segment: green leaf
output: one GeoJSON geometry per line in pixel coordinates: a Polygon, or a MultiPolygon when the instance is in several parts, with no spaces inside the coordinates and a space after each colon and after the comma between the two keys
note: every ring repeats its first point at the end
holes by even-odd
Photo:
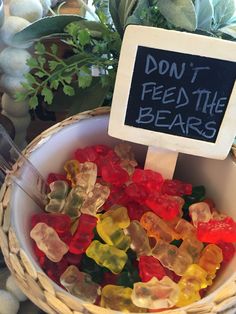
{"type": "Polygon", "coordinates": [[[64,30],[65,26],[74,21],[79,21],[85,19],[78,15],[56,15],[58,16],[53,16],[47,17],[40,19],[33,23],[28,26],[21,31],[15,34],[15,35],[12,40],[13,43],[17,44],[21,44],[37,40],[41,38],[48,37],[55,37],[53,36],[61,37],[65,32],[64,30]]]}
{"type": "Polygon", "coordinates": [[[197,29],[208,31],[210,30],[212,25],[214,13],[213,11],[213,7],[211,1],[212,0],[195,0],[195,9],[197,17],[197,29]]]}
{"type": "Polygon", "coordinates": [[[85,45],[90,43],[90,34],[88,30],[86,29],[81,29],[83,30],[79,31],[79,41],[82,46],[86,46],[85,45]]]}
{"type": "Polygon", "coordinates": [[[37,71],[37,73],[36,71],[34,75],[40,78],[43,78],[44,76],[48,76],[44,73],[46,72],[41,71],[37,71]]]}
{"type": "Polygon", "coordinates": [[[35,45],[35,51],[39,54],[44,54],[46,50],[44,44],[40,43],[42,42],[37,42],[35,45]]]}
{"type": "Polygon", "coordinates": [[[130,15],[126,21],[126,26],[130,24],[139,25],[144,25],[144,22],[142,18],[142,15],[145,10],[148,10],[149,6],[149,1],[147,0],[139,0],[132,14],[133,15],[130,15]]]}
{"type": "Polygon", "coordinates": [[[58,47],[55,43],[53,44],[52,44],[50,48],[52,53],[52,54],[57,55],[58,51],[58,47]]]}
{"type": "Polygon", "coordinates": [[[117,31],[118,31],[121,36],[122,36],[124,31],[122,26],[120,22],[119,13],[118,15],[118,10],[121,0],[109,0],[109,9],[112,19],[117,31]]]}
{"type": "Polygon", "coordinates": [[[27,98],[27,94],[24,92],[16,92],[14,96],[14,99],[18,102],[23,101],[27,98]]]}
{"type": "Polygon", "coordinates": [[[78,79],[78,83],[79,87],[83,89],[89,87],[91,84],[92,80],[92,76],[90,73],[90,75],[85,72],[81,70],[80,70],[78,79]]]}
{"type": "Polygon", "coordinates": [[[74,88],[72,86],[68,85],[64,85],[63,87],[63,91],[65,94],[65,95],[69,96],[73,96],[75,93],[74,88]]]}
{"type": "Polygon", "coordinates": [[[36,95],[35,95],[29,99],[29,106],[31,109],[35,109],[38,105],[38,99],[36,95]]]}
{"type": "Polygon", "coordinates": [[[36,59],[32,57],[28,59],[27,60],[26,64],[31,68],[34,68],[38,66],[38,64],[37,59],[36,59]]]}
{"type": "Polygon", "coordinates": [[[50,82],[50,88],[57,90],[59,85],[59,81],[54,79],[54,80],[50,82]]]}
{"type": "Polygon", "coordinates": [[[103,33],[104,33],[104,27],[100,22],[84,20],[80,20],[82,21],[77,22],[81,29],[85,28],[89,30],[91,36],[97,38],[101,38],[103,33]]]}
{"type": "Polygon", "coordinates": [[[231,36],[232,37],[236,39],[236,23],[234,24],[228,25],[224,27],[219,29],[219,31],[220,31],[226,34],[231,36]]]}
{"type": "Polygon", "coordinates": [[[131,13],[136,5],[138,1],[139,0],[121,0],[119,4],[118,12],[119,16],[120,23],[123,29],[126,23],[127,19],[131,14],[131,13]]]}
{"type": "Polygon", "coordinates": [[[22,87],[28,91],[33,91],[34,89],[29,82],[21,82],[22,87]]]}
{"type": "Polygon", "coordinates": [[[38,59],[39,64],[41,67],[42,69],[44,65],[45,65],[46,61],[47,60],[43,57],[39,56],[38,59]]]}
{"type": "Polygon", "coordinates": [[[27,81],[30,85],[37,84],[37,82],[34,76],[30,73],[26,73],[25,76],[25,77],[27,80],[27,81]]]}
{"type": "Polygon", "coordinates": [[[45,87],[44,87],[41,92],[41,95],[44,96],[44,101],[49,104],[51,104],[53,99],[53,94],[51,90],[49,88],[45,87]]]}
{"type": "Polygon", "coordinates": [[[195,31],[197,24],[197,20],[194,6],[192,1],[190,0],[157,0],[157,2],[159,9],[161,13],[166,19],[168,22],[179,28],[184,29],[188,31],[195,31]]]}
{"type": "Polygon", "coordinates": [[[213,2],[214,12],[214,16],[215,28],[217,29],[225,25],[233,16],[235,12],[235,1],[233,0],[212,0],[213,2]]]}
{"type": "Polygon", "coordinates": [[[48,62],[48,63],[50,71],[54,71],[57,67],[57,66],[61,64],[56,61],[52,60],[51,60],[49,61],[48,62]]]}
{"type": "Polygon", "coordinates": [[[72,80],[72,77],[70,76],[63,76],[64,81],[68,84],[70,84],[72,80]]]}

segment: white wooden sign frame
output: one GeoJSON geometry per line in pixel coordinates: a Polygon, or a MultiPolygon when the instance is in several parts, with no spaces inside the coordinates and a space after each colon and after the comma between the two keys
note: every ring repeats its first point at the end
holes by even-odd
{"type": "Polygon", "coordinates": [[[231,147],[236,135],[236,82],[235,82],[215,143],[209,142],[143,129],[132,126],[125,125],[125,119],[132,79],[138,45],[141,46],[194,55],[229,61],[236,62],[236,43],[229,41],[189,33],[166,30],[152,27],[130,25],[126,29],[122,45],[115,87],[112,104],[108,133],[112,136],[129,141],[150,146],[160,147],[174,151],[216,159],[225,159],[231,147]]]}

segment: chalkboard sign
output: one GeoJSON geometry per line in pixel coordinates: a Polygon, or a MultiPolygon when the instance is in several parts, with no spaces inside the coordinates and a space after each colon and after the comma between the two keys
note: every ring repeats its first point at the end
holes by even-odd
{"type": "Polygon", "coordinates": [[[236,78],[236,62],[225,61],[192,55],[139,46],[137,51],[129,98],[126,113],[125,124],[139,128],[171,134],[215,143],[229,100],[236,78]]]}
{"type": "Polygon", "coordinates": [[[141,26],[129,26],[125,32],[118,69],[108,134],[121,138],[148,145],[153,145],[191,154],[223,159],[227,155],[236,133],[236,92],[235,88],[236,74],[236,44],[232,42],[198,35],[141,26]]]}

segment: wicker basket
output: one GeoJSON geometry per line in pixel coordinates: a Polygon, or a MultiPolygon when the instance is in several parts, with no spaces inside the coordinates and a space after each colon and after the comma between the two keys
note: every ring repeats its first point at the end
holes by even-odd
{"type": "MultiPolygon", "coordinates": [[[[0,192],[0,242],[2,251],[7,265],[19,284],[23,292],[40,308],[47,313],[52,314],[60,313],[64,314],[93,313],[105,314],[106,313],[119,313],[114,311],[102,308],[91,304],[85,303],[66,292],[50,280],[40,268],[27,249],[27,245],[19,237],[20,231],[15,229],[17,222],[12,223],[12,214],[13,208],[10,202],[14,196],[15,188],[8,176],[0,192]]],[[[231,272],[228,278],[217,289],[201,300],[187,307],[178,309],[164,311],[163,313],[179,314],[228,313],[236,313],[236,308],[234,308],[236,301],[236,272],[231,272]]],[[[95,110],[82,113],[67,119],[57,124],[44,132],[39,136],[29,145],[25,151],[26,156],[31,155],[51,139],[56,134],[63,129],[73,125],[76,126],[86,119],[96,119],[103,116],[108,117],[109,108],[100,108],[95,110]]],[[[94,135],[94,143],[99,143],[99,132],[94,135]]],[[[19,207],[17,210],[20,214],[23,209],[19,207]]],[[[14,169],[14,172],[21,166],[17,165],[14,169]]],[[[104,129],[106,133],[106,125],[104,129]]]]}

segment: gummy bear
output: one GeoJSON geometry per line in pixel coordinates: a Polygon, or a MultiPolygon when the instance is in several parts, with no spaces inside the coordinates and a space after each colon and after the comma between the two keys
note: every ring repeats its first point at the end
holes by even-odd
{"type": "Polygon", "coordinates": [[[169,308],[175,305],[179,298],[179,286],[168,277],[164,276],[160,281],[155,277],[148,281],[144,283],[140,282],[135,284],[131,295],[131,299],[136,306],[145,308],[150,309],[158,309],[169,308]]]}
{"type": "Polygon", "coordinates": [[[204,202],[193,203],[189,208],[189,213],[193,224],[196,228],[198,224],[200,222],[207,222],[212,218],[212,214],[210,208],[208,204],[204,202]]]}
{"type": "Polygon", "coordinates": [[[165,194],[161,195],[153,193],[151,193],[145,201],[145,203],[152,211],[165,220],[169,221],[180,215],[181,211],[184,201],[180,202],[181,201],[175,197],[177,196],[173,196],[165,194]]]}
{"type": "Polygon", "coordinates": [[[76,266],[72,265],[70,265],[61,276],[60,279],[60,283],[73,295],[77,297],[82,299],[83,301],[88,302],[94,303],[100,293],[100,286],[92,281],[91,277],[90,275],[83,272],[80,272],[78,268],[76,266]]]}
{"type": "Polygon", "coordinates": [[[130,201],[126,203],[126,208],[127,206],[128,213],[130,220],[135,220],[140,221],[141,218],[145,212],[149,211],[149,209],[144,205],[142,205],[134,201],[130,201]]]}
{"type": "Polygon", "coordinates": [[[131,224],[125,229],[125,233],[129,235],[131,239],[131,243],[130,245],[131,249],[135,251],[137,255],[138,259],[140,257],[142,257],[142,255],[150,255],[151,253],[151,249],[148,236],[147,235],[144,229],[140,223],[138,222],[140,221],[133,220],[129,223],[131,224]]]}
{"type": "Polygon", "coordinates": [[[117,274],[117,279],[115,283],[119,286],[124,286],[128,287],[133,288],[133,284],[140,281],[140,278],[137,270],[134,264],[132,270],[128,270],[124,269],[118,276],[117,274]]]}
{"type": "Polygon", "coordinates": [[[46,224],[54,229],[59,235],[64,233],[70,230],[71,223],[71,219],[68,215],[57,213],[49,213],[51,214],[45,213],[40,213],[42,212],[34,214],[31,218],[31,228],[33,228],[37,223],[41,222],[46,224]]]}
{"type": "Polygon", "coordinates": [[[179,234],[180,238],[185,239],[189,237],[196,237],[197,231],[197,229],[189,222],[184,219],[180,218],[174,228],[175,231],[179,234]]]}
{"type": "Polygon", "coordinates": [[[84,253],[92,241],[94,237],[94,235],[93,231],[96,226],[97,222],[97,218],[93,216],[85,214],[82,214],[79,218],[77,229],[73,236],[69,245],[69,251],[72,253],[76,254],[80,254],[84,253]]]}
{"type": "Polygon", "coordinates": [[[210,243],[216,243],[220,241],[229,242],[236,242],[236,222],[230,217],[226,217],[226,218],[219,220],[214,220],[212,219],[208,222],[199,222],[197,228],[197,236],[199,240],[200,241],[210,243]]]}
{"type": "Polygon", "coordinates": [[[143,309],[134,305],[131,299],[132,289],[126,287],[114,285],[106,285],[102,290],[101,298],[101,302],[100,304],[102,307],[118,311],[127,312],[131,312],[140,313],[145,312],[145,309],[143,309]]]}
{"type": "Polygon", "coordinates": [[[143,188],[148,190],[150,192],[160,192],[161,190],[162,185],[164,181],[164,180],[161,174],[157,172],[148,169],[142,170],[144,169],[135,169],[134,173],[132,177],[133,182],[143,186],[143,188]]]}
{"type": "Polygon", "coordinates": [[[113,245],[118,248],[122,250],[127,251],[130,246],[131,241],[130,236],[126,235],[125,234],[123,229],[119,228],[119,224],[117,224],[113,221],[112,217],[107,216],[97,223],[97,231],[99,235],[103,240],[106,244],[113,245]]]}
{"type": "Polygon", "coordinates": [[[137,163],[134,156],[131,145],[125,142],[124,142],[117,144],[114,149],[115,152],[120,159],[120,166],[125,170],[126,170],[129,175],[132,175],[136,166],[137,166],[137,163]]]}
{"type": "Polygon", "coordinates": [[[147,199],[148,195],[148,190],[143,188],[142,185],[140,185],[136,183],[130,183],[125,189],[125,193],[132,199],[133,199],[137,202],[141,204],[147,199]]]}
{"type": "Polygon", "coordinates": [[[216,271],[220,268],[220,265],[223,260],[223,256],[221,248],[214,244],[208,244],[203,250],[200,257],[198,264],[208,273],[209,285],[212,284],[212,279],[214,279],[216,275],[216,271]]]}
{"type": "Polygon", "coordinates": [[[166,194],[176,196],[191,195],[192,193],[192,185],[188,183],[185,183],[179,180],[174,179],[176,180],[165,179],[163,183],[162,188],[161,190],[163,194],[166,194]]]}
{"type": "Polygon", "coordinates": [[[53,262],[46,257],[43,266],[42,264],[42,268],[48,276],[60,286],[61,286],[60,279],[61,274],[65,271],[68,266],[68,264],[67,260],[63,257],[60,262],[54,263],[56,262],[53,262]]]}
{"type": "Polygon", "coordinates": [[[69,160],[65,163],[64,168],[67,174],[66,177],[71,183],[73,188],[74,187],[77,186],[78,181],[77,176],[79,172],[80,164],[77,160],[69,160]]]}
{"type": "Polygon", "coordinates": [[[45,211],[54,213],[58,213],[62,211],[65,204],[65,201],[68,194],[69,188],[68,183],[65,181],[54,181],[49,185],[50,189],[50,193],[48,193],[47,197],[49,198],[49,202],[48,203],[45,207],[45,211]]]}
{"type": "Polygon", "coordinates": [[[81,163],[79,167],[79,172],[77,176],[78,182],[78,186],[80,186],[83,191],[88,194],[89,193],[92,191],[96,182],[97,176],[97,166],[95,163],[89,162],[83,162],[85,163],[81,163]]]}
{"type": "Polygon", "coordinates": [[[82,254],[82,256],[81,261],[79,266],[79,270],[86,273],[90,275],[93,281],[101,285],[104,285],[104,277],[106,273],[107,273],[111,274],[116,277],[116,275],[112,274],[108,269],[104,267],[99,266],[93,259],[88,257],[86,254],[82,254]]]}
{"type": "Polygon", "coordinates": [[[39,223],[34,226],[30,233],[30,237],[35,241],[39,249],[45,253],[45,254],[48,258],[49,259],[54,262],[59,262],[62,258],[68,251],[68,247],[65,243],[61,241],[56,231],[55,230],[44,223],[39,223]]]}
{"type": "Polygon", "coordinates": [[[91,215],[95,216],[97,212],[105,202],[107,199],[110,193],[110,190],[108,186],[101,185],[100,183],[96,183],[92,191],[87,194],[84,202],[80,210],[82,213],[91,215]]]}
{"type": "Polygon", "coordinates": [[[192,258],[194,263],[197,263],[199,259],[201,251],[202,251],[204,246],[203,243],[197,240],[196,237],[189,237],[184,239],[179,248],[179,252],[180,251],[184,250],[183,251],[188,253],[192,258]]]}
{"type": "Polygon", "coordinates": [[[86,198],[86,194],[83,190],[82,191],[80,186],[78,186],[76,187],[71,189],[71,190],[68,195],[62,212],[68,215],[73,219],[78,218],[81,214],[80,210],[86,198]]]}
{"type": "Polygon", "coordinates": [[[193,260],[190,254],[186,251],[179,248],[160,239],[156,242],[155,246],[152,250],[152,256],[153,256],[159,260],[163,266],[173,271],[178,275],[183,275],[189,265],[193,263],[193,260]]]}
{"type": "Polygon", "coordinates": [[[114,185],[110,186],[110,194],[108,198],[103,207],[103,209],[107,210],[111,208],[111,206],[119,204],[123,204],[120,206],[126,206],[126,204],[129,200],[129,198],[127,194],[125,192],[124,187],[122,187],[112,186],[114,185]]]}
{"type": "Polygon", "coordinates": [[[166,273],[164,269],[164,268],[157,259],[152,256],[140,256],[139,261],[139,273],[140,277],[142,280],[142,282],[147,282],[153,278],[154,277],[155,277],[159,280],[161,280],[165,275],[166,277],[166,273]]]}
{"type": "Polygon", "coordinates": [[[201,297],[199,293],[200,290],[207,287],[208,283],[207,278],[207,272],[197,264],[191,264],[187,269],[183,275],[178,283],[178,285],[180,289],[180,293],[178,301],[176,305],[178,307],[180,307],[188,305],[201,299],[201,297]]]}
{"type": "Polygon", "coordinates": [[[88,193],[93,189],[96,182],[97,174],[97,167],[95,163],[89,162],[80,163],[76,160],[70,160],[65,163],[64,168],[65,169],[67,173],[67,177],[72,183],[72,187],[76,187],[79,186],[83,192],[88,193]]]}
{"type": "Polygon", "coordinates": [[[111,246],[107,244],[103,244],[100,242],[96,240],[94,240],[87,249],[86,252],[87,256],[93,259],[99,265],[108,268],[112,273],[117,274],[121,272],[125,265],[127,261],[127,254],[122,250],[120,250],[113,246],[111,246]]]}
{"type": "Polygon", "coordinates": [[[108,160],[107,160],[106,164],[102,166],[101,171],[101,173],[103,180],[107,182],[116,186],[121,186],[126,182],[129,180],[129,176],[128,172],[121,167],[118,163],[113,163],[112,161],[108,160]]]}
{"type": "Polygon", "coordinates": [[[170,242],[175,239],[179,239],[180,238],[178,234],[163,221],[162,219],[152,212],[146,212],[142,217],[140,221],[140,222],[144,229],[146,229],[149,237],[154,237],[156,240],[161,239],[170,242]]]}
{"type": "Polygon", "coordinates": [[[112,220],[117,226],[118,227],[123,229],[128,227],[130,223],[130,219],[128,215],[126,207],[119,205],[113,205],[110,209],[99,217],[99,218],[101,221],[106,218],[108,217],[112,218],[112,220]]]}
{"type": "Polygon", "coordinates": [[[223,261],[224,263],[228,263],[234,256],[236,251],[235,246],[233,243],[228,243],[221,241],[217,243],[217,246],[221,248],[223,256],[223,261]]]}

